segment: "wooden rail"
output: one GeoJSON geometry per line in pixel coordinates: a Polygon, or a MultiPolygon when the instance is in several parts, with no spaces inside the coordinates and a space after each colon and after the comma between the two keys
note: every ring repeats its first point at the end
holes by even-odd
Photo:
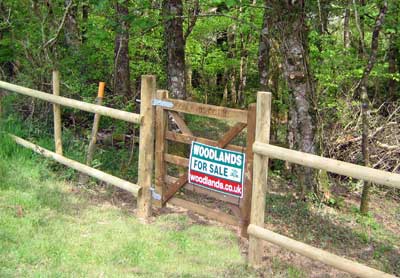
{"type": "Polygon", "coordinates": [[[348,176],[354,178],[368,181],[400,189],[400,174],[397,174],[371,168],[354,164],[310,154],[284,148],[255,141],[253,148],[255,153],[272,158],[279,159],[309,167],[319,169],[321,169],[338,174],[348,176]]]}
{"type": "Polygon", "coordinates": [[[94,104],[84,102],[72,99],[54,95],[39,91],[27,88],[2,81],[0,81],[0,88],[43,100],[55,104],[59,104],[59,105],[77,109],[117,119],[122,120],[133,123],[140,124],[142,117],[137,114],[119,110],[94,104]]]}
{"type": "Polygon", "coordinates": [[[93,168],[86,165],[67,158],[61,155],[55,153],[32,143],[14,135],[10,135],[13,140],[18,144],[22,146],[30,149],[37,153],[42,155],[45,157],[50,158],[64,165],[95,178],[113,185],[132,193],[133,195],[137,197],[141,191],[141,187],[137,185],[121,179],[93,168]]]}
{"type": "Polygon", "coordinates": [[[242,123],[247,123],[247,111],[245,110],[236,109],[218,106],[198,103],[174,99],[167,99],[167,101],[172,103],[172,107],[166,107],[167,110],[185,113],[199,115],[203,115],[207,117],[225,120],[230,120],[242,123]]]}
{"type": "Polygon", "coordinates": [[[335,268],[363,278],[394,278],[395,276],[391,275],[350,260],[341,257],[325,251],[292,239],[273,232],[255,225],[250,224],[248,228],[248,233],[251,235],[277,245],[294,252],[298,253],[314,260],[322,262],[335,268]]]}

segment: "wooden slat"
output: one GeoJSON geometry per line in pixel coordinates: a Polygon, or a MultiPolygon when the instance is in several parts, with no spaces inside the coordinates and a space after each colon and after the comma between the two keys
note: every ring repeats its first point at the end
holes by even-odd
{"type": "Polygon", "coordinates": [[[248,115],[247,138],[246,142],[247,146],[246,153],[245,175],[245,179],[243,191],[243,198],[241,201],[241,236],[248,238],[247,229],[250,222],[251,208],[252,191],[253,171],[253,158],[254,156],[252,146],[255,140],[256,118],[256,104],[250,104],[248,110],[248,115]]]}
{"type": "Polygon", "coordinates": [[[201,215],[212,220],[215,220],[226,224],[233,225],[238,225],[238,221],[235,217],[225,213],[217,211],[201,205],[188,201],[178,198],[174,197],[168,202],[174,205],[182,207],[201,215]]]}
{"type": "MultiPolygon", "coordinates": [[[[193,141],[213,146],[217,146],[218,142],[216,141],[205,138],[180,134],[175,132],[169,131],[167,131],[166,134],[165,138],[168,140],[177,142],[182,143],[189,144],[193,141]]],[[[228,144],[230,145],[225,146],[225,149],[231,150],[233,151],[244,152],[246,151],[246,147],[244,147],[228,144]]]]}
{"type": "MultiPolygon", "coordinates": [[[[209,189],[204,188],[188,183],[187,182],[184,186],[185,189],[190,191],[208,196],[218,200],[220,200],[237,206],[239,203],[239,198],[237,197],[232,196],[209,190],[209,189]]],[[[167,175],[164,181],[168,184],[172,184],[178,180],[178,178],[167,175]]]]}
{"type": "Polygon", "coordinates": [[[173,103],[173,108],[164,108],[171,111],[175,111],[185,113],[199,115],[217,119],[230,120],[243,123],[247,123],[247,111],[245,110],[236,109],[204,104],[174,99],[168,99],[168,101],[173,103]]]}
{"type": "Polygon", "coordinates": [[[171,163],[179,166],[188,168],[189,164],[189,159],[174,155],[170,154],[165,154],[164,156],[164,160],[169,163],[171,163]]]}
{"type": "Polygon", "coordinates": [[[182,133],[191,136],[193,136],[193,134],[186,124],[184,120],[182,118],[177,112],[173,111],[170,112],[173,119],[182,133]]]}
{"type": "MultiPolygon", "coordinates": [[[[154,205],[158,207],[162,207],[163,205],[162,199],[164,194],[165,188],[165,177],[167,172],[166,168],[166,164],[164,161],[164,156],[167,150],[167,146],[165,138],[165,134],[168,128],[168,116],[166,111],[162,107],[158,106],[156,108],[156,126],[155,157],[155,192],[161,196],[161,200],[153,200],[154,205]]],[[[157,90],[157,98],[168,98],[168,91],[162,90],[157,90]]]]}

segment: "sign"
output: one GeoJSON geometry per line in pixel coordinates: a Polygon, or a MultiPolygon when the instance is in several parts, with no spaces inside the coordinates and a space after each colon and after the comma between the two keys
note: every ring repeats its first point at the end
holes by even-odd
{"type": "Polygon", "coordinates": [[[245,156],[243,153],[222,149],[192,141],[189,164],[188,181],[193,184],[218,192],[242,198],[243,194],[244,169],[245,161],[245,156]]]}

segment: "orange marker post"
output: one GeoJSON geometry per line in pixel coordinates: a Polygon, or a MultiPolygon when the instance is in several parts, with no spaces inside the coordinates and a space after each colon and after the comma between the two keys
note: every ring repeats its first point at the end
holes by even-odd
{"type": "MultiPolygon", "coordinates": [[[[88,148],[87,154],[86,165],[90,166],[94,156],[96,146],[98,130],[99,128],[101,114],[95,114],[92,130],[91,136],[88,148]]],[[[96,104],[101,106],[103,102],[106,83],[104,82],[100,82],[99,84],[97,97],[96,100],[96,104]]],[[[80,183],[83,184],[87,183],[89,178],[87,175],[81,174],[79,180],[80,183]]]]}

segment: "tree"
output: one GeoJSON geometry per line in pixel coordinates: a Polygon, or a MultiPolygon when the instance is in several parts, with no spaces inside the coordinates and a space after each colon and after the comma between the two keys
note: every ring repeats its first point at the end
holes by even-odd
{"type": "MultiPolygon", "coordinates": [[[[368,62],[365,68],[361,79],[356,90],[362,99],[362,127],[363,125],[362,134],[362,153],[365,166],[370,166],[369,137],[369,133],[368,120],[367,116],[369,108],[369,103],[367,91],[367,84],[369,76],[374,66],[376,61],[378,48],[379,44],[379,36],[387,10],[388,6],[385,0],[376,19],[374,29],[372,33],[371,46],[371,50],[368,62]]],[[[364,184],[361,201],[360,208],[360,212],[363,214],[368,214],[369,193],[371,182],[364,182],[364,184]]]]}
{"type": "Polygon", "coordinates": [[[130,2],[127,0],[121,1],[116,1],[114,5],[115,5],[117,27],[115,36],[114,59],[114,94],[119,95],[125,96],[127,98],[131,98],[130,72],[129,57],[129,30],[130,26],[128,18],[129,14],[128,6],[130,2]]]}
{"type": "MultiPolygon", "coordinates": [[[[280,45],[280,52],[283,59],[283,70],[291,98],[289,113],[289,128],[288,133],[290,147],[308,153],[315,153],[315,128],[313,116],[312,95],[313,86],[308,63],[308,51],[306,43],[307,37],[307,28],[305,22],[305,12],[304,1],[277,1],[270,1],[273,8],[271,14],[274,18],[273,23],[275,27],[274,33],[280,45]]],[[[299,166],[295,166],[295,171],[301,186],[302,195],[306,195],[307,190],[316,186],[316,173],[312,169],[299,166]]]]}
{"type": "Polygon", "coordinates": [[[167,56],[166,59],[167,64],[166,68],[168,88],[171,96],[181,99],[186,99],[186,89],[185,66],[185,43],[183,33],[183,5],[181,0],[163,0],[163,9],[164,37],[167,56]]]}

